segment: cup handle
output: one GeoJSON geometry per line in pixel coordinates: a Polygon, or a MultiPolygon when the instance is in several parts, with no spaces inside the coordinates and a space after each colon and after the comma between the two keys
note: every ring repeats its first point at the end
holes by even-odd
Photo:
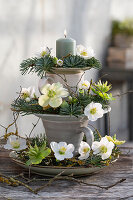
{"type": "Polygon", "coordinates": [[[91,147],[94,140],[94,136],[92,130],[88,127],[81,127],[81,131],[86,135],[86,140],[87,142],[90,146],[91,147]]]}
{"type": "Polygon", "coordinates": [[[45,76],[43,77],[39,80],[38,87],[40,94],[42,94],[41,91],[41,89],[44,85],[50,83],[48,84],[52,84],[54,81],[54,79],[48,76],[45,76]]]}

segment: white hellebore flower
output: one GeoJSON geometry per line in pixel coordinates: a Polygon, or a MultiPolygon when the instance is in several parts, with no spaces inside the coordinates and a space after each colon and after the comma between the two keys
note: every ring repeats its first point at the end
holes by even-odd
{"type": "Polygon", "coordinates": [[[48,55],[50,55],[52,48],[49,49],[48,47],[44,46],[45,47],[41,47],[40,51],[36,53],[37,57],[44,57],[48,55]]]}
{"type": "Polygon", "coordinates": [[[3,146],[5,147],[3,148],[10,150],[11,149],[17,151],[19,151],[27,148],[26,141],[25,139],[17,137],[18,136],[12,135],[8,137],[7,144],[3,146]]]}
{"type": "Polygon", "coordinates": [[[25,99],[27,103],[28,102],[31,100],[31,99],[36,97],[35,92],[35,88],[31,86],[32,87],[26,88],[22,88],[20,96],[21,96],[21,98],[25,99]]]}
{"type": "Polygon", "coordinates": [[[109,105],[108,107],[104,109],[104,114],[105,114],[111,111],[111,107],[109,105]]]}
{"type": "Polygon", "coordinates": [[[57,143],[55,142],[51,142],[50,144],[51,148],[54,153],[56,159],[62,161],[60,160],[64,160],[66,158],[71,158],[73,157],[74,145],[72,144],[68,144],[68,146],[66,142],[61,142],[57,143]]]}
{"type": "Polygon", "coordinates": [[[63,64],[63,60],[59,59],[57,61],[57,65],[62,66],[63,64]]]}
{"type": "Polygon", "coordinates": [[[78,55],[86,59],[87,59],[91,58],[95,56],[94,50],[90,47],[86,48],[82,45],[78,45],[77,48],[77,55],[78,55]]]}
{"type": "Polygon", "coordinates": [[[100,142],[97,141],[93,142],[92,147],[93,153],[101,156],[102,158],[102,160],[104,160],[108,158],[109,158],[112,153],[112,151],[114,147],[114,144],[111,140],[110,143],[106,137],[103,137],[100,141],[100,142]]]}
{"type": "Polygon", "coordinates": [[[40,96],[39,99],[39,105],[43,107],[47,107],[48,105],[54,108],[59,107],[62,103],[62,99],[63,97],[67,97],[69,94],[67,90],[68,89],[63,88],[63,85],[62,84],[58,82],[59,83],[53,83],[52,85],[48,84],[44,85],[41,90],[41,93],[44,94],[40,96]]]}
{"type": "Polygon", "coordinates": [[[87,159],[89,156],[90,152],[90,148],[89,144],[83,141],[81,141],[80,146],[78,151],[79,151],[80,156],[78,158],[81,160],[87,159]]]}
{"type": "Polygon", "coordinates": [[[84,113],[88,118],[90,121],[95,121],[99,118],[103,117],[104,111],[102,108],[102,105],[100,103],[96,103],[92,102],[86,106],[84,112],[84,113]]]}
{"type": "Polygon", "coordinates": [[[88,90],[90,86],[90,82],[86,80],[80,82],[78,88],[79,86],[79,90],[80,89],[88,90]]]}

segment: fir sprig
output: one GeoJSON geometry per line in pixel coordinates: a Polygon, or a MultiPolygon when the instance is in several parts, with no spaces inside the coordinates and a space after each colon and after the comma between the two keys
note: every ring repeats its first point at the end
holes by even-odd
{"type": "Polygon", "coordinates": [[[21,98],[17,98],[19,99],[14,100],[12,104],[11,105],[11,109],[14,111],[18,112],[23,115],[27,115],[35,113],[43,114],[44,112],[43,108],[38,104],[38,100],[37,99],[33,99],[29,102],[27,102],[23,99],[21,98]]]}
{"type": "Polygon", "coordinates": [[[85,61],[86,65],[87,66],[91,68],[100,69],[101,69],[102,66],[101,65],[100,61],[94,57],[93,57],[89,59],[86,59],[86,63],[85,61]]]}
{"type": "MultiPolygon", "coordinates": [[[[33,58],[29,58],[25,60],[24,59],[20,65],[20,70],[22,74],[23,75],[31,73],[37,73],[38,76],[41,77],[43,76],[45,72],[51,72],[55,70],[56,68],[60,67],[55,62],[55,58],[49,55],[46,56],[38,58],[37,57],[33,58]]],[[[101,64],[98,60],[93,57],[89,59],[86,59],[80,56],[76,55],[77,56],[71,55],[69,55],[63,59],[63,64],[62,68],[87,68],[94,68],[99,69],[101,68],[101,64]]]]}
{"type": "Polygon", "coordinates": [[[48,55],[48,56],[38,58],[34,57],[36,58],[28,58],[28,59],[23,61],[20,65],[20,70],[23,76],[24,75],[27,73],[28,73],[28,74],[32,72],[33,73],[37,73],[38,76],[41,77],[43,76],[45,72],[50,71],[52,70],[55,65],[55,64],[52,57],[48,55]]]}
{"type": "Polygon", "coordinates": [[[37,58],[36,57],[34,58],[29,58],[25,60],[24,59],[20,65],[20,70],[23,76],[24,75],[27,73],[30,74],[28,73],[34,72],[36,64],[37,58]]]}
{"type": "Polygon", "coordinates": [[[11,109],[16,112],[18,112],[22,115],[25,116],[23,115],[38,114],[59,114],[59,108],[54,108],[50,107],[50,108],[44,110],[43,107],[38,104],[38,99],[31,99],[30,102],[27,102],[23,99],[19,97],[18,99],[17,97],[16,101],[15,99],[11,105],[11,109]]]}

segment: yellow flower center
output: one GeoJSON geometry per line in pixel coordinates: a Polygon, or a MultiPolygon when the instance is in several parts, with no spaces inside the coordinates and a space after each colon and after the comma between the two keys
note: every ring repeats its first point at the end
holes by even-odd
{"type": "Polygon", "coordinates": [[[12,141],[11,144],[14,149],[18,149],[20,147],[20,143],[17,139],[16,141],[12,141]]]}
{"type": "Polygon", "coordinates": [[[83,56],[87,56],[88,55],[86,51],[82,51],[81,54],[83,56]]]}
{"type": "Polygon", "coordinates": [[[66,148],[65,147],[61,147],[59,151],[60,154],[65,154],[66,150],[66,148]]]}
{"type": "Polygon", "coordinates": [[[96,108],[92,108],[90,111],[90,112],[93,116],[96,112],[96,108]]]}
{"type": "Polygon", "coordinates": [[[29,97],[30,96],[28,92],[24,92],[26,93],[22,93],[21,96],[24,100],[25,99],[29,97]]]}
{"type": "Polygon", "coordinates": [[[106,153],[107,151],[107,147],[103,145],[100,147],[100,152],[102,153],[106,153]]]}
{"type": "Polygon", "coordinates": [[[84,83],[81,85],[86,87],[89,86],[85,83],[84,83]]]}
{"type": "Polygon", "coordinates": [[[55,96],[56,94],[57,93],[53,90],[49,90],[48,94],[48,98],[49,96],[50,98],[55,96]]]}
{"type": "Polygon", "coordinates": [[[48,53],[46,51],[42,51],[41,54],[41,56],[44,56],[48,53]]]}
{"type": "Polygon", "coordinates": [[[91,149],[87,147],[83,149],[83,151],[85,154],[91,149]]]}

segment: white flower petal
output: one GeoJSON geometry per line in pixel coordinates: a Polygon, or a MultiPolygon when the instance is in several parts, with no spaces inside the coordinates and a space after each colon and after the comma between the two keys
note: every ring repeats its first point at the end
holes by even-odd
{"type": "Polygon", "coordinates": [[[70,94],[69,93],[66,89],[62,88],[60,89],[58,89],[56,93],[57,96],[60,97],[66,97],[70,94]]]}
{"type": "Polygon", "coordinates": [[[78,45],[77,48],[77,55],[78,55],[86,59],[87,59],[91,58],[95,56],[94,49],[93,51],[92,47],[85,48],[83,45],[78,45]]]}
{"type": "Polygon", "coordinates": [[[53,152],[58,152],[59,151],[58,144],[57,142],[52,142],[51,141],[50,146],[53,152]]]}
{"type": "Polygon", "coordinates": [[[62,98],[61,97],[57,98],[59,97],[55,98],[51,98],[49,101],[49,105],[54,108],[59,107],[62,103],[62,98]]]}
{"type": "Polygon", "coordinates": [[[113,149],[115,145],[114,144],[111,140],[108,144],[108,149],[111,150],[113,149]]]}
{"type": "Polygon", "coordinates": [[[83,141],[80,143],[79,151],[78,149],[78,151],[80,155],[79,158],[81,160],[87,159],[89,156],[90,152],[90,148],[89,144],[83,141]]]}
{"type": "Polygon", "coordinates": [[[82,89],[86,90],[89,89],[90,85],[90,82],[86,80],[82,81],[81,81],[78,86],[80,90],[81,89],[82,89]]]}
{"type": "Polygon", "coordinates": [[[26,141],[25,139],[17,137],[18,136],[12,135],[8,137],[7,144],[3,146],[5,147],[3,148],[10,150],[11,149],[17,151],[19,151],[27,148],[26,141]],[[15,148],[14,144],[17,142],[19,144],[17,148],[17,145],[15,148]]]}
{"type": "Polygon", "coordinates": [[[67,143],[65,142],[59,142],[58,145],[59,148],[64,147],[66,148],[67,147],[67,143]]]}
{"type": "Polygon", "coordinates": [[[111,107],[109,105],[108,107],[104,109],[104,114],[110,112],[111,111],[111,107]]]}
{"type": "Polygon", "coordinates": [[[35,98],[35,89],[32,85],[32,87],[30,87],[30,98],[35,98]]]}
{"type": "Polygon", "coordinates": [[[110,157],[110,156],[112,152],[108,152],[106,153],[105,153],[101,155],[102,159],[103,160],[104,160],[110,157]]]}
{"type": "Polygon", "coordinates": [[[4,148],[8,150],[12,149],[11,146],[12,145],[7,144],[3,146],[5,147],[4,148]]]}
{"type": "Polygon", "coordinates": [[[92,143],[92,150],[94,151],[98,151],[99,153],[99,148],[101,144],[99,143],[101,142],[95,141],[92,143]]]}
{"type": "Polygon", "coordinates": [[[58,82],[56,83],[51,84],[53,85],[48,84],[44,85],[41,90],[41,92],[45,95],[43,96],[42,94],[42,97],[39,97],[39,105],[43,106],[44,107],[48,105],[48,104],[52,107],[54,108],[59,107],[62,103],[62,99],[63,97],[67,97],[69,94],[67,90],[68,89],[63,88],[63,85],[58,82]],[[47,105],[44,105],[45,104],[47,105]]]}
{"type": "Polygon", "coordinates": [[[65,158],[69,158],[68,159],[73,157],[73,153],[69,151],[67,151],[64,156],[65,158]]]}
{"type": "Polygon", "coordinates": [[[83,160],[88,158],[89,156],[89,152],[85,154],[81,154],[78,158],[79,160],[83,160]]]}
{"type": "Polygon", "coordinates": [[[30,102],[31,99],[28,97],[24,100],[27,102],[30,102]]]}
{"type": "Polygon", "coordinates": [[[102,139],[100,141],[101,144],[105,144],[105,145],[109,144],[109,142],[107,138],[106,137],[102,137],[102,139]]]}
{"type": "Polygon", "coordinates": [[[39,98],[38,102],[40,106],[44,107],[48,106],[50,99],[47,95],[41,95],[39,98]]]}
{"type": "Polygon", "coordinates": [[[63,64],[63,60],[59,59],[57,61],[57,65],[62,66],[63,64]]]}
{"type": "Polygon", "coordinates": [[[102,108],[102,105],[100,103],[96,103],[92,102],[86,106],[84,112],[84,113],[88,118],[89,120],[94,121],[95,121],[99,118],[103,117],[104,111],[102,108]]]}
{"type": "Polygon", "coordinates": [[[64,160],[66,158],[71,158],[73,157],[73,153],[72,152],[74,151],[74,147],[73,144],[68,144],[68,146],[66,142],[62,142],[56,143],[57,142],[52,142],[50,143],[51,149],[52,149],[57,160],[64,160]]]}
{"type": "Polygon", "coordinates": [[[40,52],[39,50],[36,54],[37,57],[44,57],[48,55],[50,55],[51,51],[51,47],[50,49],[46,46],[42,47],[41,46],[40,52]]]}
{"type": "Polygon", "coordinates": [[[107,136],[103,137],[100,141],[100,142],[95,141],[94,143],[93,141],[92,147],[93,153],[96,154],[101,155],[102,159],[104,160],[108,158],[109,158],[112,153],[112,151],[114,147],[114,146],[113,142],[109,142],[107,138],[105,137],[107,136]]]}
{"type": "Polygon", "coordinates": [[[67,151],[69,151],[73,152],[75,148],[73,144],[68,144],[67,147],[67,151]]]}
{"type": "Polygon", "coordinates": [[[54,154],[56,159],[61,161],[62,160],[66,159],[65,158],[64,155],[58,154],[60,153],[56,153],[54,154]]]}
{"type": "Polygon", "coordinates": [[[43,94],[47,94],[50,87],[50,84],[45,84],[41,89],[41,93],[43,94]]]}

